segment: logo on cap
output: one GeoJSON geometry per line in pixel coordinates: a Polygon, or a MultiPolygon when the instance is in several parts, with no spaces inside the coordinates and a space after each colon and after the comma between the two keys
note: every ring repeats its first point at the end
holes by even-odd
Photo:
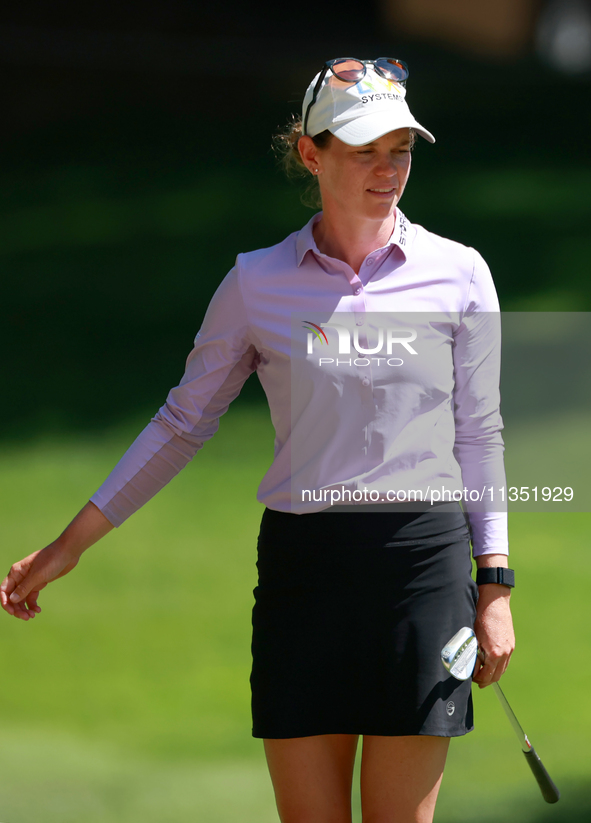
{"type": "Polygon", "coordinates": [[[405,93],[402,86],[401,86],[395,81],[373,74],[370,81],[367,75],[355,85],[361,94],[370,91],[376,93],[382,92],[397,93],[404,97],[405,93]]]}
{"type": "Polygon", "coordinates": [[[373,74],[370,79],[367,75],[352,88],[360,95],[361,104],[386,101],[404,102],[406,91],[400,84],[377,75],[373,74]]]}

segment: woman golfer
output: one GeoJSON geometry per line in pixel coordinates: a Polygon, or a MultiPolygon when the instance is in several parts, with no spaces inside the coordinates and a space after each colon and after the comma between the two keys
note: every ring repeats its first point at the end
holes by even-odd
{"type": "Polygon", "coordinates": [[[477,251],[412,224],[397,207],[408,180],[415,134],[433,143],[435,138],[413,118],[405,99],[408,70],[402,60],[328,60],[307,90],[301,118],[284,137],[289,157],[317,181],[323,209],[304,227],[274,247],[241,254],[213,298],[187,361],[184,378],[88,503],[55,542],[13,565],[1,588],[2,607],[24,621],[36,615],[39,590],[75,567],[83,551],[132,514],[169,481],[216,431],[219,419],[251,373],[256,370],[267,396],[276,433],[274,461],[259,486],[258,499],[265,505],[258,545],[258,584],[254,592],[251,687],[254,737],[262,737],[282,823],[344,823],[351,820],[351,782],[358,737],[363,736],[361,792],[364,823],[432,821],[450,739],[473,729],[470,681],[456,682],[441,666],[440,650],[460,627],[473,625],[485,657],[472,678],[482,687],[500,679],[515,646],[509,604],[511,574],[496,571],[507,566],[507,514],[497,501],[504,485],[502,422],[499,410],[499,305],[489,269],[477,251]],[[471,578],[470,542],[479,570],[476,583],[471,578]]]}

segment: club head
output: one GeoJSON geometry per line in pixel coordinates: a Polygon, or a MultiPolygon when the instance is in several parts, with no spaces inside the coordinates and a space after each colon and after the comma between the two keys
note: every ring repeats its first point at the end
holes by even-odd
{"type": "Polygon", "coordinates": [[[441,660],[446,670],[455,678],[459,680],[466,680],[470,678],[474,669],[478,648],[478,643],[474,631],[468,627],[463,627],[450,639],[441,652],[441,660]]]}

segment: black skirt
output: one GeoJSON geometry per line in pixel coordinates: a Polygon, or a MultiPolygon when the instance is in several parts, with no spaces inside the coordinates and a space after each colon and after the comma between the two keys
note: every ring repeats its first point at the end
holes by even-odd
{"type": "Polygon", "coordinates": [[[333,733],[380,735],[411,735],[460,736],[473,729],[471,681],[458,682],[444,670],[440,657],[441,648],[462,626],[474,626],[477,588],[471,576],[469,530],[459,502],[427,506],[419,502],[413,512],[371,507],[355,512],[332,509],[322,512],[298,515],[265,509],[258,541],[258,584],[254,590],[251,689],[254,738],[288,738],[333,733]]]}

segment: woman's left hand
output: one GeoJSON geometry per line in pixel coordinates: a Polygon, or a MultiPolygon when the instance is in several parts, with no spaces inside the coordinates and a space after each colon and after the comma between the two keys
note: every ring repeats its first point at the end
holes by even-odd
{"type": "Polygon", "coordinates": [[[505,586],[497,584],[486,584],[479,587],[479,596],[476,619],[474,629],[479,644],[479,653],[472,679],[481,689],[500,679],[506,669],[515,646],[515,639],[510,608],[510,590],[505,586]]]}

